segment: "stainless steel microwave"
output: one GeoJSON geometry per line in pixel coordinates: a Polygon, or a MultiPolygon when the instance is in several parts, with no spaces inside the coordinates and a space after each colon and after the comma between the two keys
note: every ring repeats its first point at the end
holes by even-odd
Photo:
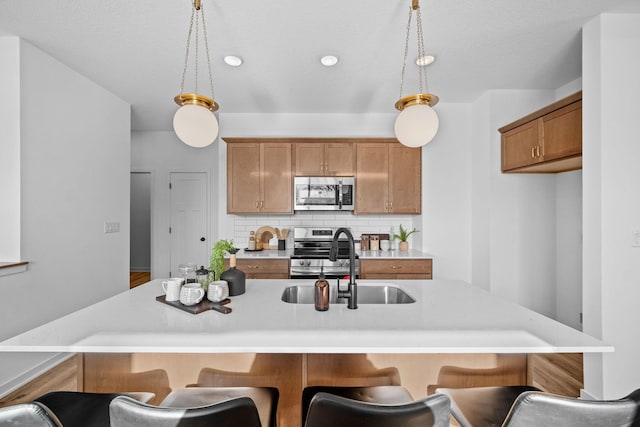
{"type": "Polygon", "coordinates": [[[294,177],[294,210],[319,211],[353,211],[355,204],[355,177],[294,177]]]}

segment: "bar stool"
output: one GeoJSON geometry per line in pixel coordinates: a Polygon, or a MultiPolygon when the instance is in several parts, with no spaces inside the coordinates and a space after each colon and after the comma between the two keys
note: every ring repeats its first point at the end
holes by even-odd
{"type": "Polygon", "coordinates": [[[54,391],[41,396],[35,399],[34,402],[39,403],[45,406],[56,415],[64,427],[110,427],[109,410],[109,404],[116,397],[125,395],[142,402],[148,402],[156,395],[152,393],[141,392],[119,393],[93,393],[66,391],[54,391]]]}
{"type": "Polygon", "coordinates": [[[196,387],[176,390],[169,394],[162,402],[160,406],[164,407],[181,408],[185,408],[209,405],[234,398],[243,397],[249,397],[254,403],[258,411],[260,421],[263,427],[276,427],[276,418],[279,393],[277,388],[269,387],[196,387]]]}
{"type": "Polygon", "coordinates": [[[191,408],[172,408],[150,405],[125,396],[118,396],[111,402],[109,410],[111,421],[111,427],[173,427],[177,426],[184,427],[199,427],[205,425],[212,425],[218,427],[261,427],[260,420],[257,409],[252,399],[247,397],[242,397],[228,400],[210,405],[191,408]]]}
{"type": "Polygon", "coordinates": [[[398,426],[411,427],[449,427],[449,418],[450,403],[448,397],[438,394],[408,403],[386,405],[363,402],[327,393],[321,392],[314,396],[310,404],[308,415],[304,427],[394,427],[398,426]]]}
{"type": "Polygon", "coordinates": [[[539,389],[529,386],[491,386],[487,387],[449,388],[437,388],[436,392],[441,393],[449,397],[451,401],[451,414],[461,427],[470,427],[501,426],[516,399],[524,392],[539,391],[539,389]]]}
{"type": "Polygon", "coordinates": [[[555,426],[572,427],[623,427],[640,425],[639,405],[640,401],[640,388],[620,400],[585,400],[560,396],[539,392],[525,392],[518,397],[503,424],[504,427],[555,426]]]}
{"type": "Polygon", "coordinates": [[[451,400],[451,414],[461,427],[500,426],[516,398],[524,391],[540,391],[537,388],[520,384],[526,381],[518,368],[506,366],[491,368],[472,368],[453,366],[443,366],[440,370],[438,377],[438,384],[427,386],[427,394],[438,392],[447,395],[451,400]]]}
{"type": "Polygon", "coordinates": [[[62,427],[62,423],[47,407],[37,402],[18,404],[0,408],[0,426],[5,427],[15,426],[26,427],[62,427]]]}
{"type": "Polygon", "coordinates": [[[319,393],[323,392],[342,397],[362,402],[382,404],[402,404],[415,401],[410,393],[403,386],[382,386],[360,387],[345,387],[323,386],[311,386],[303,389],[302,400],[302,420],[304,425],[312,399],[319,393]]]}

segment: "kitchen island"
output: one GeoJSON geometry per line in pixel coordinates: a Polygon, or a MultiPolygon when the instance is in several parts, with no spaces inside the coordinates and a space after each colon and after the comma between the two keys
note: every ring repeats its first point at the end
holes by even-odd
{"type": "MultiPolygon", "coordinates": [[[[300,394],[303,387],[315,385],[359,385],[402,384],[417,398],[425,395],[427,386],[437,381],[440,368],[445,365],[504,369],[504,382],[523,383],[528,381],[527,354],[613,352],[612,346],[532,311],[494,296],[479,288],[460,281],[408,280],[392,282],[416,300],[408,304],[360,304],[358,309],[350,310],[343,304],[333,304],[327,312],[315,311],[313,304],[294,304],[283,302],[281,297],[286,287],[299,284],[312,285],[314,280],[248,280],[246,293],[232,298],[230,314],[208,311],[194,315],[155,300],[162,292],[160,279],[148,283],[63,317],[0,343],[0,351],[80,353],[79,369],[84,391],[115,391],[129,389],[125,379],[145,373],[160,372],[163,376],[136,387],[159,394],[197,382],[200,374],[210,369],[236,377],[243,385],[274,386],[280,389],[279,425],[284,427],[300,425],[300,394]],[[158,388],[163,378],[166,388],[158,388]]],[[[359,280],[360,288],[386,286],[390,281],[359,280]]]]}
{"type": "MultiPolygon", "coordinates": [[[[290,304],[280,300],[285,287],[300,283],[312,285],[314,280],[249,280],[245,294],[231,298],[232,313],[225,315],[213,310],[194,315],[156,301],[155,297],[163,294],[160,280],[153,281],[85,308],[0,343],[0,351],[93,352],[268,353],[483,353],[608,352],[614,349],[601,341],[532,311],[494,296],[479,288],[460,281],[421,280],[405,280],[394,283],[417,300],[410,304],[360,304],[358,309],[350,310],[343,304],[333,304],[327,312],[316,312],[312,304],[290,304]]],[[[386,281],[360,280],[358,286],[382,286],[386,281]]]]}

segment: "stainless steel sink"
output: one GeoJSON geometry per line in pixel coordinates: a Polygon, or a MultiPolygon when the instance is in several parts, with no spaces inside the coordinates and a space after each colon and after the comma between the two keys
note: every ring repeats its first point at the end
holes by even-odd
{"type": "MultiPolygon", "coordinates": [[[[415,299],[403,290],[398,287],[391,285],[357,285],[357,300],[358,304],[405,304],[414,303],[415,299]]],[[[284,289],[281,300],[287,303],[298,304],[314,304],[314,285],[294,285],[284,289]]],[[[330,296],[330,304],[345,304],[347,299],[337,297],[336,287],[331,285],[330,296]]]]}

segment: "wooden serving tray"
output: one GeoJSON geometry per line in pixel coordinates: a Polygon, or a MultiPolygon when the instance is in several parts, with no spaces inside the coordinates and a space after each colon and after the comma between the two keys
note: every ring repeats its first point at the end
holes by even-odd
{"type": "Polygon", "coordinates": [[[198,314],[207,311],[212,310],[217,311],[224,314],[228,314],[232,312],[231,308],[224,306],[232,301],[228,297],[220,302],[212,302],[205,298],[197,304],[189,306],[183,304],[178,301],[166,301],[165,295],[156,296],[156,300],[160,302],[174,307],[192,314],[198,314]]]}

